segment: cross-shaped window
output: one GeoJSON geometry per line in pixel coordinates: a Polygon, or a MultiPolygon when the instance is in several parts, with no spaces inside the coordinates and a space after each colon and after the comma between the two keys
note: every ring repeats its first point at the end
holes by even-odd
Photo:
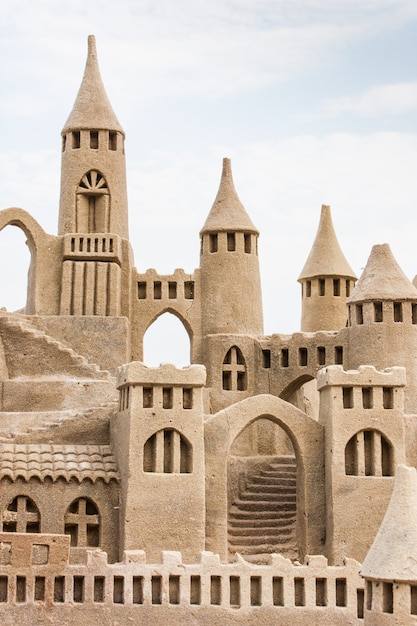
{"type": "Polygon", "coordinates": [[[238,347],[234,346],[229,349],[224,359],[222,370],[223,390],[239,391],[243,391],[247,389],[247,380],[245,360],[244,359],[242,353],[238,347]]]}
{"type": "Polygon", "coordinates": [[[3,532],[36,533],[40,533],[40,514],[38,508],[30,498],[26,496],[16,496],[3,513],[3,532]]]}
{"type": "Polygon", "coordinates": [[[88,547],[95,547],[99,546],[100,524],[100,518],[98,510],[93,502],[85,498],[79,498],[70,504],[65,515],[65,534],[71,535],[71,546],[88,547]]]}

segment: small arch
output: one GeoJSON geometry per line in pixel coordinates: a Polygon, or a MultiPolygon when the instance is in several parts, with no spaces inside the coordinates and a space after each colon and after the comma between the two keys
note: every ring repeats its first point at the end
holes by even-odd
{"type": "Polygon", "coordinates": [[[71,502],[65,514],[64,523],[64,533],[71,536],[71,547],[98,547],[100,544],[100,517],[98,508],[91,499],[80,497],[71,502]]]}
{"type": "Polygon", "coordinates": [[[153,434],[145,443],[144,447],[143,464],[143,471],[149,473],[192,473],[192,445],[180,432],[175,429],[163,429],[153,434]]]}
{"type": "Polygon", "coordinates": [[[2,517],[3,532],[34,533],[40,533],[40,528],[41,516],[38,508],[32,499],[27,496],[20,495],[15,497],[5,510],[2,517]]]}
{"type": "Polygon", "coordinates": [[[356,433],[348,442],[345,448],[345,474],[352,476],[394,476],[394,450],[392,444],[380,431],[372,429],[365,429],[356,433]]]}
{"type": "Polygon", "coordinates": [[[144,335],[143,342],[144,347],[143,354],[144,355],[143,362],[150,366],[156,367],[163,363],[172,363],[178,367],[182,367],[191,363],[191,349],[192,337],[191,330],[177,313],[171,310],[165,310],[158,315],[149,325],[144,335]]]}
{"type": "Polygon", "coordinates": [[[247,370],[245,360],[241,351],[237,346],[232,346],[227,352],[224,358],[222,368],[222,382],[223,390],[234,391],[245,391],[247,388],[247,370]]]}

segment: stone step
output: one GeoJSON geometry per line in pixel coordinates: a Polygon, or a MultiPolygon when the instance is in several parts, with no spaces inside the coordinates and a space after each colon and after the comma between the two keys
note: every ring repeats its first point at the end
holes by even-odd
{"type": "Polygon", "coordinates": [[[265,542],[254,545],[247,546],[243,545],[234,545],[231,551],[233,552],[237,552],[244,555],[246,554],[251,555],[263,554],[268,553],[282,553],[285,557],[287,553],[290,552],[294,554],[296,559],[297,551],[296,547],[295,542],[278,544],[274,542],[268,543],[265,542]]]}
{"type": "Polygon", "coordinates": [[[278,511],[280,510],[291,511],[295,509],[296,502],[295,498],[289,498],[286,500],[279,499],[278,501],[266,500],[248,500],[246,501],[241,499],[235,500],[234,505],[241,510],[250,511],[278,511]]]}
{"type": "Polygon", "coordinates": [[[263,527],[229,527],[228,532],[231,537],[258,537],[262,528],[262,537],[275,535],[278,536],[284,536],[289,535],[293,533],[293,525],[279,526],[272,526],[268,524],[263,527]]]}

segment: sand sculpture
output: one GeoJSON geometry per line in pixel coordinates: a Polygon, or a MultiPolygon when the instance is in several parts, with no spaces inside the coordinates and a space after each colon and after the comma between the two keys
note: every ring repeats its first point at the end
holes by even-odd
{"type": "Polygon", "coordinates": [[[258,232],[235,191],[229,159],[224,160],[219,190],[201,232],[200,266],[190,275],[181,270],[162,276],[152,269],[141,274],[135,267],[129,239],[123,129],[111,107],[100,76],[94,38],[90,36],[85,73],[75,103],[62,132],[62,169],[58,235],[50,235],[23,209],[11,208],[0,211],[0,229],[12,223],[25,231],[31,255],[26,307],[19,313],[0,312],[1,411],[0,416],[0,616],[2,624],[257,624],[417,624],[416,490],[417,438],[417,290],[398,266],[387,244],[375,246],[358,281],[339,247],[328,207],[323,205],[317,237],[299,278],[302,289],[302,317],[300,333],[264,335],[258,256],[258,232]],[[151,324],[167,310],[183,322],[191,341],[190,366],[179,370],[168,363],[152,369],[143,363],[143,336],[151,324]]]}

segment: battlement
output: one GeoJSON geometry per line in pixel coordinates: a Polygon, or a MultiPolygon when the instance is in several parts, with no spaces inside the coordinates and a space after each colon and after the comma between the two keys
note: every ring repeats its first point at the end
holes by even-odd
{"type": "Polygon", "coordinates": [[[396,367],[388,368],[383,371],[379,371],[373,365],[362,365],[356,370],[343,370],[342,365],[331,365],[319,371],[317,377],[317,384],[319,391],[327,386],[371,386],[378,387],[376,386],[404,387],[406,384],[406,371],[404,367],[396,367]]]}
{"type": "Polygon", "coordinates": [[[246,623],[248,609],[255,607],[259,616],[265,614],[270,619],[283,621],[287,624],[304,623],[319,624],[324,606],[333,617],[333,623],[361,624],[364,610],[364,586],[359,573],[360,563],[347,558],[342,566],[330,566],[324,556],[309,556],[303,565],[294,563],[276,554],[271,556],[269,565],[257,565],[246,562],[238,555],[234,563],[222,564],[218,556],[208,552],[201,552],[199,562],[191,564],[184,563],[180,552],[163,551],[159,563],[147,563],[145,551],[125,551],[122,562],[108,565],[107,554],[98,550],[87,550],[85,563],[71,564],[69,557],[69,536],[1,533],[0,538],[0,616],[11,611],[20,624],[24,614],[36,605],[37,616],[53,615],[55,620],[68,608],[75,610],[74,623],[79,623],[84,611],[93,609],[96,618],[121,607],[133,611],[122,614],[136,616],[154,614],[154,620],[160,620],[165,608],[171,608],[170,624],[181,624],[183,617],[181,610],[193,608],[194,614],[219,619],[224,615],[234,615],[238,623],[246,623]]]}

